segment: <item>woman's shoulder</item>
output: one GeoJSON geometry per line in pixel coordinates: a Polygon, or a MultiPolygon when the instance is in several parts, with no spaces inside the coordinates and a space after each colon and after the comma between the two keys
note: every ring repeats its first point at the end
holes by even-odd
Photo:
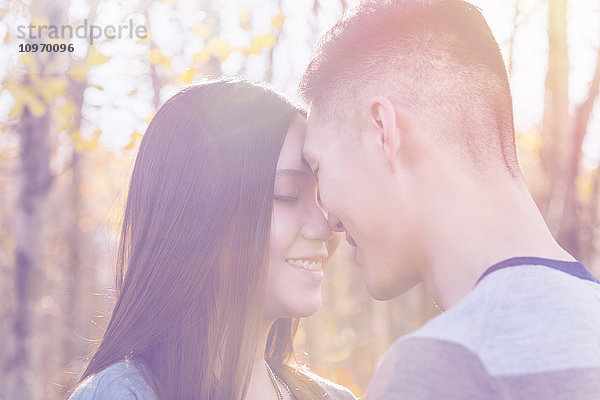
{"type": "Polygon", "coordinates": [[[303,371],[307,376],[316,381],[324,388],[328,395],[329,399],[334,400],[355,400],[357,399],[351,390],[339,384],[333,382],[327,379],[308,371],[303,371]]]}
{"type": "Polygon", "coordinates": [[[127,359],[118,362],[108,367],[101,371],[86,378],[75,390],[71,395],[68,400],[106,400],[110,399],[119,400],[156,400],[156,396],[146,378],[148,374],[141,362],[131,359],[127,359]]]}

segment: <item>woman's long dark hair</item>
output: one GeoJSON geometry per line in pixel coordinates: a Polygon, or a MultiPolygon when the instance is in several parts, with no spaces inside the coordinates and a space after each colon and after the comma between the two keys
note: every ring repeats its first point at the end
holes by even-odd
{"type": "MultiPolygon", "coordinates": [[[[217,80],[188,87],[167,101],[152,120],[141,142],[131,179],[122,227],[117,264],[117,302],[102,340],[80,381],[123,359],[131,358],[143,361],[151,373],[150,382],[159,399],[243,399],[246,392],[256,347],[256,334],[262,319],[276,166],[287,130],[298,109],[282,96],[264,86],[238,80],[217,80]]],[[[323,396],[323,390],[294,367],[293,341],[299,320],[281,319],[274,324],[269,335],[266,355],[274,369],[293,387],[299,400],[323,396]]]]}

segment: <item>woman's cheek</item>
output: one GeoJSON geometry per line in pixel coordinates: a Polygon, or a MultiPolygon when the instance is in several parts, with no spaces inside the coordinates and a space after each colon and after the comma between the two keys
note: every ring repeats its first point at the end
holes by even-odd
{"type": "Polygon", "coordinates": [[[280,245],[276,247],[280,247],[284,246],[287,247],[292,244],[298,230],[300,213],[295,207],[291,207],[288,205],[279,205],[276,201],[273,208],[271,236],[272,245],[275,240],[280,245]]]}

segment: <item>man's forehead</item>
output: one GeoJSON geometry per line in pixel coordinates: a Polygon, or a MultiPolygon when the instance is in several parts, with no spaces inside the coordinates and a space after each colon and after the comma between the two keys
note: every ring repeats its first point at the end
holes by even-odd
{"type": "Polygon", "coordinates": [[[307,136],[310,135],[314,139],[321,137],[335,129],[331,125],[321,118],[320,118],[313,113],[309,113],[307,119],[307,136]]]}
{"type": "Polygon", "coordinates": [[[310,120],[310,114],[307,122],[306,133],[303,147],[302,152],[303,156],[307,161],[311,161],[315,159],[318,149],[324,145],[324,139],[327,133],[327,127],[322,122],[315,119],[310,120]]]}

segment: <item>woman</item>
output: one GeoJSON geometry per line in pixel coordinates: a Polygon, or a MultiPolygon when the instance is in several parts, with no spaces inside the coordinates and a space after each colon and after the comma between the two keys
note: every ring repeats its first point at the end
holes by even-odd
{"type": "Polygon", "coordinates": [[[301,151],[305,130],[305,119],[298,108],[268,88],[243,81],[219,80],[189,87],[178,93],[162,106],[150,124],[142,140],[130,183],[119,250],[117,288],[119,296],[105,335],[70,399],[185,399],[262,400],[355,399],[349,390],[297,368],[294,363],[293,340],[300,318],[313,314],[320,305],[323,270],[339,242],[339,237],[331,231],[319,202],[316,178],[302,161],[301,151]]]}

